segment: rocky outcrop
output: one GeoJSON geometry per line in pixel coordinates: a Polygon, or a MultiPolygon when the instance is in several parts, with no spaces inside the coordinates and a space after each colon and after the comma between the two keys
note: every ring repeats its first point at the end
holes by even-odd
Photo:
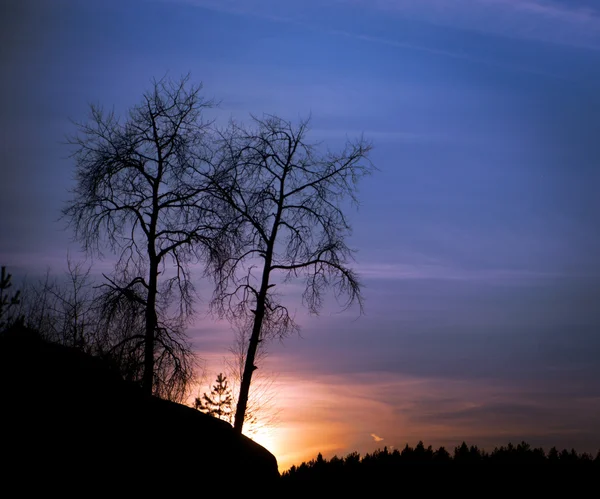
{"type": "Polygon", "coordinates": [[[126,383],[102,361],[77,350],[44,341],[30,331],[23,330],[0,334],[0,374],[2,434],[2,454],[10,465],[4,468],[5,477],[15,477],[23,471],[32,477],[46,477],[39,483],[59,485],[78,484],[85,487],[126,487],[146,494],[174,487],[214,495],[226,485],[229,489],[254,487],[263,490],[276,483],[279,476],[276,459],[270,452],[246,437],[236,434],[229,424],[185,406],[145,395],[135,386],[126,383]]]}

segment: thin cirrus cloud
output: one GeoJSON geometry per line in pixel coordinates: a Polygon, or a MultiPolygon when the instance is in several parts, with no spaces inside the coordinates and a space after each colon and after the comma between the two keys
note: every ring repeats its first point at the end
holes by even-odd
{"type": "Polygon", "coordinates": [[[439,142],[451,140],[443,135],[416,133],[408,131],[390,131],[368,130],[364,131],[341,129],[310,129],[312,135],[319,139],[344,139],[365,136],[370,140],[374,140],[378,142],[388,142],[395,143],[400,142],[405,143],[439,142]]]}
{"type": "Polygon", "coordinates": [[[463,269],[455,267],[439,265],[412,265],[392,263],[373,263],[361,265],[357,269],[362,277],[366,279],[389,280],[415,279],[436,280],[453,280],[487,282],[511,283],[516,284],[522,282],[539,282],[540,280],[561,277],[559,273],[528,271],[530,270],[496,269],[463,269]]]}
{"type": "Polygon", "coordinates": [[[363,0],[347,0],[348,4],[369,5],[373,8],[406,16],[445,26],[476,31],[514,38],[522,38],[569,45],[577,45],[600,50],[600,12],[590,1],[586,2],[531,0],[423,0],[418,2],[411,0],[380,0],[374,3],[363,0]]]}
{"type": "Polygon", "coordinates": [[[493,59],[474,55],[463,51],[451,50],[392,39],[341,30],[326,30],[327,34],[346,37],[370,43],[385,45],[402,49],[408,49],[426,53],[431,55],[451,58],[514,72],[523,72],[539,76],[562,80],[571,80],[571,78],[565,76],[554,72],[544,71],[527,65],[501,62],[493,59]]]}
{"type": "MultiPolygon", "coordinates": [[[[513,38],[520,38],[600,50],[600,10],[591,0],[574,2],[570,1],[518,0],[337,0],[322,1],[309,0],[299,5],[291,2],[276,2],[272,0],[160,0],[166,2],[183,3],[218,11],[264,18],[280,22],[309,22],[314,25],[312,20],[333,12],[342,18],[354,8],[364,9],[369,12],[387,14],[392,13],[399,16],[448,27],[513,38]]],[[[340,31],[339,33],[372,39],[369,35],[340,31]]],[[[440,50],[438,52],[456,57],[462,54],[440,50]]],[[[374,37],[380,41],[391,42],[383,38],[374,37]]],[[[405,46],[413,44],[401,42],[405,46]]]]}

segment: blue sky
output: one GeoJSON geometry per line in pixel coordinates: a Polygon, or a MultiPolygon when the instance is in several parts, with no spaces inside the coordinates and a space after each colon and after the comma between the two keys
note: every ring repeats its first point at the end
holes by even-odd
{"type": "MultiPolygon", "coordinates": [[[[358,268],[365,283],[366,315],[339,314],[329,305],[318,319],[305,316],[291,288],[289,303],[297,309],[304,335],[273,346],[269,368],[280,373],[284,385],[312,401],[315,383],[331,396],[353,386],[386,408],[391,418],[386,422],[362,415],[341,423],[345,437],[319,432],[321,445],[333,452],[371,449],[374,432],[395,446],[417,438],[436,444],[474,436],[476,444],[504,444],[507,438],[534,440],[541,445],[575,446],[589,452],[600,447],[600,390],[600,241],[599,216],[600,154],[600,5],[595,1],[489,0],[308,0],[302,3],[270,0],[203,0],[7,1],[0,7],[2,82],[2,181],[0,185],[0,256],[15,274],[64,269],[69,236],[56,221],[72,181],[73,165],[63,138],[75,130],[70,120],[84,120],[90,101],[123,111],[136,102],[153,77],[190,75],[204,84],[205,95],[221,101],[213,116],[220,121],[268,111],[292,119],[312,115],[312,136],[334,148],[361,132],[375,144],[372,159],[380,170],[361,185],[361,209],[352,215],[358,268]]],[[[191,333],[205,359],[218,359],[232,338],[226,328],[201,318],[191,333]]],[[[306,418],[334,418],[336,404],[324,402],[306,418]]],[[[343,411],[348,415],[365,400],[347,395],[343,411]]]]}

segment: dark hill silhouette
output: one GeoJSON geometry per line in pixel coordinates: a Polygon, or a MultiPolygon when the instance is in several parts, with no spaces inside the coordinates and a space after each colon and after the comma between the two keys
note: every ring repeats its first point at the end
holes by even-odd
{"type": "Polygon", "coordinates": [[[61,487],[69,485],[135,487],[136,491],[156,491],[156,487],[180,487],[199,490],[212,481],[226,479],[230,487],[249,481],[261,490],[279,478],[276,459],[271,453],[248,438],[235,433],[229,424],[185,406],[145,395],[138,387],[127,383],[101,359],[92,357],[78,350],[42,340],[35,332],[22,327],[0,334],[0,368],[2,447],[4,484],[12,478],[24,487],[38,483],[46,488],[53,484],[61,487]]]}

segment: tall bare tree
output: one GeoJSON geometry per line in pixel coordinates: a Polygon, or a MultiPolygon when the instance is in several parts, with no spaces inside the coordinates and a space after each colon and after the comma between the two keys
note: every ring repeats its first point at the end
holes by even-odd
{"type": "Polygon", "coordinates": [[[213,305],[218,313],[237,321],[250,317],[251,331],[235,416],[235,430],[242,432],[259,342],[274,337],[283,337],[297,329],[296,323],[274,289],[278,274],[283,282],[302,277],[306,285],[301,299],[311,313],[319,313],[326,289],[332,287],[345,308],[357,301],[362,310],[361,288],[357,276],[350,266],[354,252],[345,244],[351,228],[344,212],[345,204],[357,202],[356,193],[357,181],[374,169],[368,159],[371,145],[363,139],[348,141],[342,152],[323,151],[320,145],[308,142],[308,120],[295,125],[276,116],[267,116],[263,118],[253,118],[253,126],[248,128],[232,123],[221,135],[221,148],[217,168],[220,173],[211,179],[218,202],[232,209],[236,216],[236,223],[245,230],[242,240],[243,251],[220,267],[215,275],[217,282],[213,305]]]}
{"type": "Polygon", "coordinates": [[[137,359],[143,350],[142,388],[148,393],[163,394],[162,387],[172,385],[174,375],[184,384],[191,378],[189,356],[191,352],[185,338],[184,327],[193,310],[194,290],[190,277],[190,264],[198,262],[219,267],[233,234],[223,223],[222,212],[215,211],[206,196],[207,188],[197,177],[209,163],[211,125],[202,115],[213,104],[200,96],[201,86],[189,84],[189,76],[175,82],[165,79],[154,82],[139,104],[131,108],[125,119],[119,119],[113,112],[105,113],[99,106],[92,106],[89,122],[78,125],[78,134],[69,141],[75,146],[76,182],[72,198],[63,213],[85,250],[101,256],[107,248],[117,256],[114,272],[104,282],[107,311],[123,318],[133,312],[139,315],[127,318],[129,330],[120,346],[127,346],[137,359]]]}

